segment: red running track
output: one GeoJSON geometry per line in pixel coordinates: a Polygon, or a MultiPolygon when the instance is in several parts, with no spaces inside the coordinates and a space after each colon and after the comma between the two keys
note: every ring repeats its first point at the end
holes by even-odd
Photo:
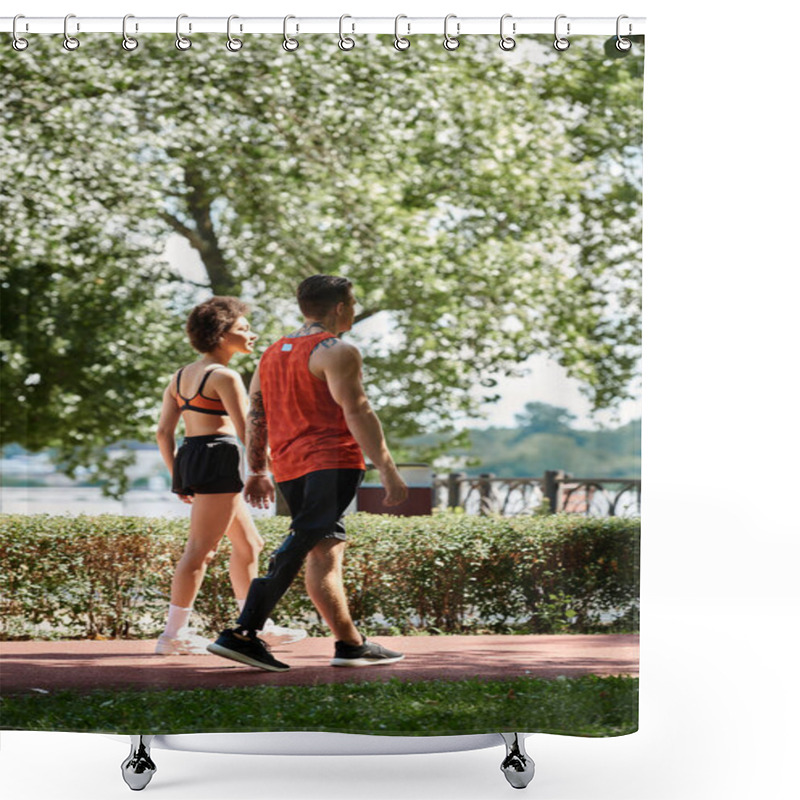
{"type": "Polygon", "coordinates": [[[527,675],[540,678],[574,677],[586,674],[638,676],[639,639],[637,635],[479,635],[453,636],[375,637],[375,641],[406,654],[406,659],[391,665],[356,668],[332,668],[328,663],[333,654],[332,638],[309,638],[295,644],[273,650],[278,658],[292,667],[286,673],[270,673],[240,665],[213,655],[159,656],[154,654],[154,640],[105,640],[0,642],[0,692],[6,695],[41,691],[50,692],[69,689],[84,692],[102,689],[230,688],[263,685],[307,685],[397,679],[404,681],[482,679],[504,679],[527,675]]]}

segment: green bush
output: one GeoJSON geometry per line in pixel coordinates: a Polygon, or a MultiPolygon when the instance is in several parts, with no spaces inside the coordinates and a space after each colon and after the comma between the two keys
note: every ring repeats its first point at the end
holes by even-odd
{"type": "MultiPolygon", "coordinates": [[[[345,566],[345,584],[353,617],[366,628],[398,632],[590,632],[607,629],[611,619],[624,620],[630,630],[637,626],[639,562],[639,520],[621,518],[589,518],[572,515],[524,517],[478,517],[445,512],[424,518],[357,514],[347,519],[349,543],[345,566]]],[[[149,637],[160,630],[168,602],[172,572],[185,544],[186,520],[109,516],[0,515],[0,605],[2,638],[53,637],[149,637]]],[[[228,545],[225,539],[208,571],[195,607],[209,632],[231,625],[237,614],[227,574],[228,545]]],[[[275,611],[275,621],[323,628],[303,588],[301,575],[275,611]]],[[[270,553],[287,534],[287,518],[267,518],[256,521],[266,544],[260,567],[266,571],[270,553]]]]}

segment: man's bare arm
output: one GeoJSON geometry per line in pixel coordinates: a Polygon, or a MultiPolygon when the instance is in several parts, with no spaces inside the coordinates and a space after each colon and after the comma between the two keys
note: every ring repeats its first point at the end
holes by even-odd
{"type": "Polygon", "coordinates": [[[384,505],[396,505],[407,499],[407,488],[398,471],[386,443],[380,422],[369,402],[363,387],[361,371],[361,355],[355,346],[339,342],[338,346],[332,346],[319,351],[314,363],[327,381],[328,388],[335,402],[342,408],[347,426],[358,444],[380,473],[381,480],[386,490],[384,505]]]}
{"type": "Polygon", "coordinates": [[[251,381],[249,392],[250,404],[246,425],[246,447],[248,466],[251,473],[266,472],[269,468],[267,426],[263,395],[260,383],[259,371],[257,369],[251,381]]]}
{"type": "Polygon", "coordinates": [[[245,485],[244,492],[245,500],[254,507],[265,508],[275,499],[275,487],[268,473],[271,467],[268,451],[267,423],[259,372],[257,369],[251,381],[249,392],[250,405],[246,425],[246,453],[250,474],[245,485]]]}

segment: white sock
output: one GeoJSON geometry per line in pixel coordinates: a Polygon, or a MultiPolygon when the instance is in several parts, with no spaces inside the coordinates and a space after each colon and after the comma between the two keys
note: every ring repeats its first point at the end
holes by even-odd
{"type": "Polygon", "coordinates": [[[176,637],[179,631],[187,625],[193,608],[183,608],[170,603],[166,627],[164,633],[165,636],[172,638],[176,637]]]}

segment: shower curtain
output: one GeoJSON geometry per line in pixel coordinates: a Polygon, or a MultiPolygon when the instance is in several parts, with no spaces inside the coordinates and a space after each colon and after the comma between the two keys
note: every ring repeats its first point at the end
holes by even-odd
{"type": "MultiPolygon", "coordinates": [[[[190,47],[176,48],[174,35],[152,34],[123,51],[117,35],[88,34],[68,53],[60,36],[35,36],[27,49],[2,48],[0,207],[2,211],[3,458],[2,575],[4,729],[169,733],[308,730],[389,735],[447,735],[519,730],[594,736],[624,735],[637,729],[639,501],[639,364],[643,38],[626,48],[607,36],[551,37],[445,37],[343,36],[262,36],[192,35],[190,47]],[[299,325],[295,287],[314,273],[350,278],[359,305],[350,340],[362,351],[366,389],[418,506],[395,514],[375,503],[370,472],[347,523],[345,586],[352,615],[366,636],[406,655],[396,664],[341,671],[329,666],[334,641],[298,579],[274,612],[278,624],[307,631],[305,640],[275,649],[290,671],[266,674],[205,654],[163,657],[153,651],[166,612],[172,571],[186,540],[186,510],[167,492],[153,437],[161,395],[174,369],[194,358],[182,330],[189,308],[213,295],[236,295],[249,303],[258,352],[231,365],[248,379],[263,347],[299,325]]],[[[223,543],[200,589],[192,625],[209,640],[236,618],[223,543]]],[[[288,531],[288,516],[252,512],[265,543],[261,569],[288,531]]]]}

